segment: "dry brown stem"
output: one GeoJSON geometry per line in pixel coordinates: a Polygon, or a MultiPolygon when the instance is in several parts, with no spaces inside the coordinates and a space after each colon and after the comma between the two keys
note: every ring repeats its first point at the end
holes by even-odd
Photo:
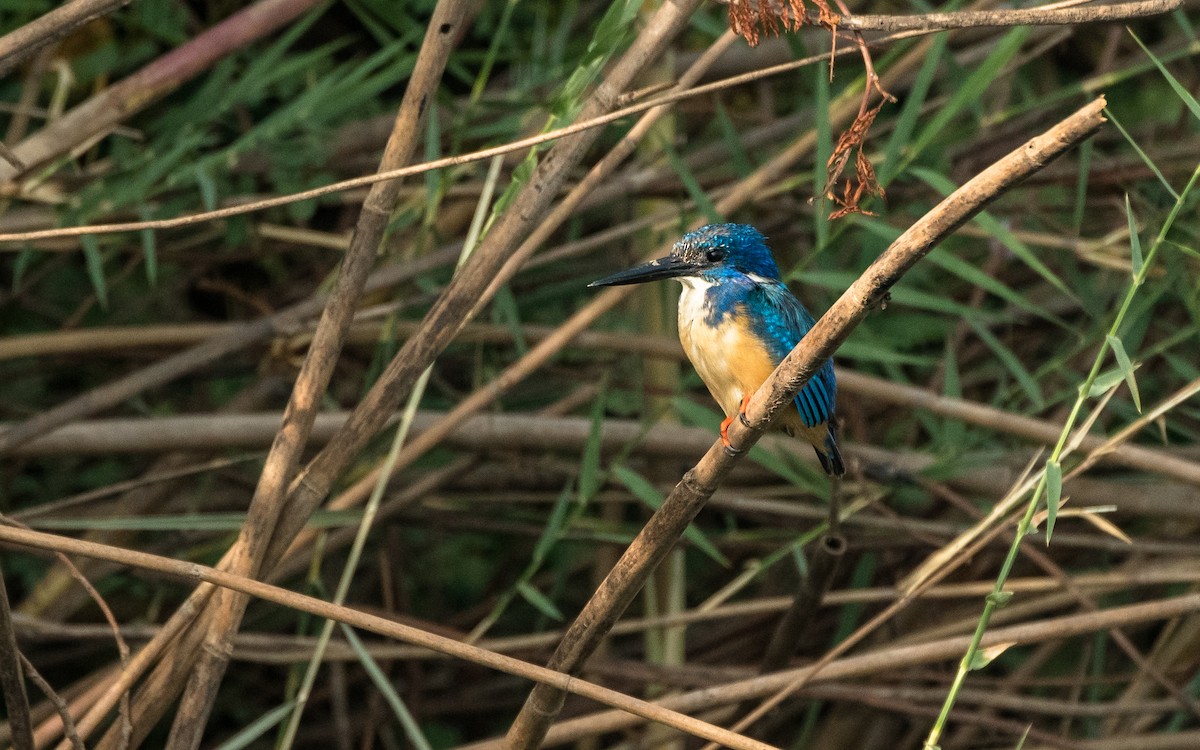
{"type": "MultiPolygon", "coordinates": [[[[841,658],[820,667],[806,666],[723,684],[719,689],[709,688],[678,694],[660,700],[655,703],[682,712],[695,713],[748,700],[758,699],[799,683],[807,683],[815,679],[823,682],[872,675],[960,657],[970,639],[966,634],[913,645],[883,647],[863,654],[841,658]]],[[[1146,622],[1167,619],[1200,610],[1200,594],[1188,594],[1178,597],[1107,609],[1097,613],[1074,614],[990,630],[983,641],[985,647],[1008,643],[1021,645],[1072,637],[1116,627],[1132,627],[1146,622]]],[[[625,730],[635,725],[636,720],[619,712],[609,711],[560,721],[546,734],[545,745],[555,745],[573,741],[595,734],[625,730]]],[[[460,746],[457,750],[497,750],[504,746],[503,740],[496,739],[460,746]]]]}
{"type": "MultiPolygon", "coordinates": [[[[316,0],[261,0],[256,4],[238,11],[181,46],[84,102],[13,147],[13,152],[25,165],[27,171],[43,166],[81,144],[97,138],[137,112],[153,103],[185,81],[201,72],[223,57],[242,48],[248,43],[274,31],[318,4],[316,0]]],[[[0,162],[0,184],[15,179],[21,175],[11,164],[0,162]]]]}
{"type": "Polygon", "coordinates": [[[15,750],[33,750],[34,746],[29,704],[25,688],[21,657],[16,641],[7,591],[3,575],[0,575],[0,687],[2,691],[13,743],[15,750]]]}
{"type": "MultiPolygon", "coordinates": [[[[6,75],[24,59],[49,44],[64,37],[76,29],[94,19],[111,12],[127,4],[130,0],[73,0],[48,12],[37,19],[12,31],[0,38],[0,79],[6,75]]],[[[12,165],[19,170],[27,168],[23,165],[12,165]]]]}
{"type": "Polygon", "coordinates": [[[70,554],[84,555],[199,583],[222,587],[293,609],[329,619],[531,680],[548,680],[561,688],[644,718],[741,750],[769,750],[770,746],[670,710],[664,710],[644,701],[510,657],[348,607],[335,604],[209,567],[146,553],[12,527],[0,527],[0,541],[70,554]]]}
{"type": "MultiPolygon", "coordinates": [[[[244,349],[273,336],[291,333],[323,308],[325,297],[321,293],[271,316],[232,327],[186,350],[160,360],[152,365],[119,378],[66,401],[0,433],[0,454],[6,453],[36,437],[61,426],[114,406],[144,390],[166,383],[211,363],[226,355],[244,349]]],[[[366,290],[377,290],[396,284],[451,261],[454,253],[451,249],[427,257],[381,269],[366,286],[366,290]]]]}

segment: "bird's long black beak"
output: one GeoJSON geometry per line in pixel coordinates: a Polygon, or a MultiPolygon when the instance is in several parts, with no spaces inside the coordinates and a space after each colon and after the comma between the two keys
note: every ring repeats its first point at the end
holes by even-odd
{"type": "Polygon", "coordinates": [[[633,284],[691,275],[697,270],[696,266],[673,256],[666,256],[610,275],[590,283],[588,287],[612,286],[633,284]]]}

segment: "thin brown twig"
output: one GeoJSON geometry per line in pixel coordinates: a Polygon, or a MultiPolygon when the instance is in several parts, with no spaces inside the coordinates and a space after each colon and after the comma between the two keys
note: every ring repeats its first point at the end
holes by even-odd
{"type": "Polygon", "coordinates": [[[338,605],[214,568],[146,553],[7,526],[0,528],[0,542],[87,556],[195,582],[232,589],[240,593],[426,648],[490,668],[532,680],[547,680],[562,688],[648,720],[660,722],[677,729],[742,750],[769,750],[771,746],[735,734],[694,718],[659,708],[647,702],[539,666],[345,606],[338,605]]]}
{"type": "Polygon", "coordinates": [[[30,709],[26,692],[20,652],[16,642],[10,606],[4,576],[0,570],[0,685],[6,709],[14,750],[34,750],[34,745],[30,709]]]}
{"type": "MultiPolygon", "coordinates": [[[[274,532],[266,558],[268,566],[280,558],[344,467],[364,443],[382,427],[419,374],[465,322],[482,291],[519,238],[527,234],[565,181],[568,172],[599,133],[588,133],[559,141],[539,164],[532,177],[426,315],[422,333],[407,342],[342,429],[297,478],[288,497],[288,508],[274,532]]],[[[662,6],[586,102],[581,118],[585,120],[610,109],[614,100],[648,61],[660,55],[667,40],[683,28],[689,12],[700,0],[689,0],[662,6]]],[[[156,706],[162,706],[166,670],[157,670],[139,695],[156,696],[156,706]]]]}
{"type": "Polygon", "coordinates": [[[85,745],[76,730],[69,706],[45,679],[24,654],[20,654],[21,661],[25,676],[33,682],[54,707],[63,725],[63,735],[75,750],[85,750],[85,745]]]}
{"type": "MultiPolygon", "coordinates": [[[[61,38],[94,19],[111,12],[127,4],[130,0],[71,0],[34,20],[0,37],[0,78],[4,77],[23,60],[45,46],[61,38]]],[[[18,171],[24,171],[27,167],[22,163],[14,164],[18,171]]]]}
{"type": "MultiPolygon", "coordinates": [[[[616,121],[652,108],[792,71],[830,58],[829,53],[822,53],[687,89],[669,93],[595,117],[582,119],[568,126],[499,146],[422,163],[401,169],[345,180],[309,190],[215,210],[162,220],[88,225],[22,232],[0,233],[0,243],[18,243],[53,238],[175,228],[278,207],[388,180],[483,160],[526,149],[616,121]]],[[[959,19],[959,13],[931,14],[939,18],[948,17],[943,26],[924,22],[927,16],[854,16],[842,19],[848,27],[866,21],[872,23],[877,19],[901,19],[898,25],[915,27],[896,31],[889,37],[875,42],[895,41],[948,29],[979,26],[1062,25],[1080,22],[1066,19],[1078,18],[1079,13],[1030,10],[967,12],[961,14],[982,14],[979,18],[959,19]]],[[[1160,14],[1178,8],[1183,0],[1139,0],[1135,2],[1100,6],[1106,9],[1118,9],[1120,13],[1109,11],[1094,19],[1112,21],[1160,14]]],[[[839,51],[838,55],[853,54],[849,51],[839,51]]]]}
{"type": "MultiPolygon", "coordinates": [[[[710,686],[656,700],[656,704],[683,712],[694,713],[767,696],[797,684],[806,684],[815,678],[824,682],[855,677],[873,676],[884,672],[931,664],[959,657],[970,640],[968,634],[918,644],[881,647],[863,654],[845,657],[820,666],[808,665],[770,674],[724,683],[718,690],[710,686]]],[[[1078,636],[1115,627],[1130,627],[1153,620],[1159,621],[1200,610],[1200,594],[1193,593],[1174,598],[1112,608],[1099,613],[1072,614],[990,630],[983,640],[986,647],[1002,644],[1023,645],[1078,636]]],[[[620,732],[638,724],[638,720],[614,710],[563,720],[555,725],[546,736],[544,745],[555,745],[606,732],[620,732]]],[[[459,746],[456,750],[498,750],[505,745],[499,738],[459,746]]]]}
{"type": "MultiPolygon", "coordinates": [[[[10,452],[16,447],[55,428],[116,405],[142,391],[171,381],[231,353],[244,349],[273,335],[293,333],[308,318],[322,310],[325,294],[318,294],[266,318],[262,318],[243,324],[178,353],[70,399],[0,433],[0,455],[10,452]]],[[[375,272],[366,287],[369,292],[383,289],[409,279],[452,261],[456,249],[448,248],[422,258],[393,265],[375,272]]]]}
{"type": "MultiPolygon", "coordinates": [[[[261,0],[255,4],[237,11],[185,43],[75,107],[12,148],[27,169],[36,169],[69,152],[74,148],[98,138],[135,113],[154,103],[188,79],[255,39],[270,33],[317,5],[317,0],[261,0]]],[[[9,164],[0,163],[0,184],[15,179],[22,173],[9,164]]]]}

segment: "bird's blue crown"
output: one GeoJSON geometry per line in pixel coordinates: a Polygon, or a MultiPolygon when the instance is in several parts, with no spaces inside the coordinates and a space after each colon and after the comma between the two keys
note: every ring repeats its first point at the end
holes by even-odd
{"type": "Polygon", "coordinates": [[[755,227],[745,224],[710,224],[688,233],[673,246],[672,255],[680,259],[706,268],[698,275],[717,277],[734,272],[775,280],[780,280],[780,272],[763,235],[755,227]]]}

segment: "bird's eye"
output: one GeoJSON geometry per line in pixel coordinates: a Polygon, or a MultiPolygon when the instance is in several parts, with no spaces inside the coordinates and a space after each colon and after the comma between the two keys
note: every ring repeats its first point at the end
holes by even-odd
{"type": "Polygon", "coordinates": [[[725,250],[721,248],[714,248],[708,250],[706,253],[706,259],[711,263],[716,263],[722,261],[726,256],[725,250]]]}

